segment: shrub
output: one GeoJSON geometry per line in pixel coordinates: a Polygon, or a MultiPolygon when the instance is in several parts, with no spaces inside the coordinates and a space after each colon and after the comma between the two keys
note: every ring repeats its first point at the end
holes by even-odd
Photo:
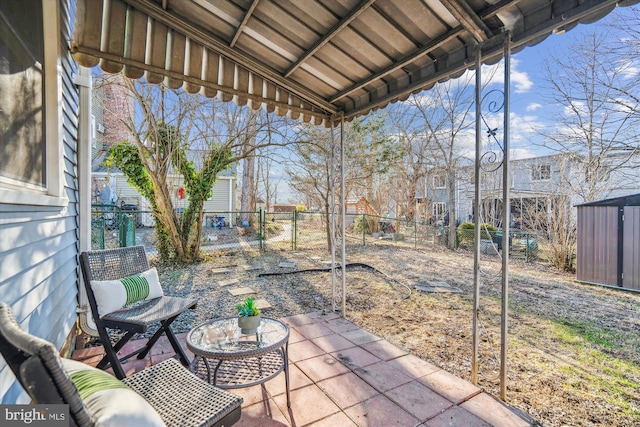
{"type": "MultiPolygon", "coordinates": [[[[474,236],[475,224],[471,222],[464,222],[458,227],[457,234],[458,239],[461,245],[469,245],[473,244],[474,236]]],[[[481,239],[487,240],[491,240],[497,230],[492,224],[484,223],[480,224],[481,230],[481,239]]]]}

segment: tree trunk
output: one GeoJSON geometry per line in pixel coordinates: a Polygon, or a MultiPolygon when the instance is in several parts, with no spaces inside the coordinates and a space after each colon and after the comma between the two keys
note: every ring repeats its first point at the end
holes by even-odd
{"type": "MultiPolygon", "coordinates": [[[[240,223],[249,222],[250,218],[249,212],[255,211],[255,155],[252,153],[245,157],[243,164],[243,170],[240,215],[240,223]]],[[[256,121],[257,117],[255,112],[251,110],[248,113],[249,117],[248,119],[247,134],[245,140],[245,151],[249,151],[253,147],[255,147],[256,139],[257,125],[256,121]]]]}

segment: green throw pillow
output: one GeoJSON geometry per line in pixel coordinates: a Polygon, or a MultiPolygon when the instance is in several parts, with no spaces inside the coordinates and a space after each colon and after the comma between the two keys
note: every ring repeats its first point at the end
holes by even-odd
{"type": "Polygon", "coordinates": [[[73,360],[62,359],[62,364],[77,389],[86,407],[94,422],[96,427],[159,427],[166,425],[155,409],[142,397],[116,378],[106,372],[73,360]]]}
{"type": "Polygon", "coordinates": [[[159,282],[158,274],[155,267],[141,273],[130,276],[117,280],[100,281],[92,280],[91,285],[97,304],[100,318],[104,316],[136,302],[156,298],[162,296],[163,292],[159,282]]]}

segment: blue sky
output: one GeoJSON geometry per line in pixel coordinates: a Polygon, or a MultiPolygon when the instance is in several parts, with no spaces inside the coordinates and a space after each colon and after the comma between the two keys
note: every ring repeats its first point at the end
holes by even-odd
{"type": "Polygon", "coordinates": [[[553,125],[552,117],[561,112],[556,106],[550,105],[546,99],[545,86],[545,71],[541,65],[546,59],[553,55],[561,57],[568,53],[568,48],[574,41],[595,30],[604,31],[613,37],[615,33],[607,32],[606,25],[621,19],[630,12],[631,8],[616,8],[611,14],[593,24],[582,24],[563,34],[552,34],[543,41],[537,45],[526,48],[512,56],[511,75],[511,116],[512,158],[524,158],[547,154],[549,153],[537,145],[532,145],[532,142],[541,143],[542,139],[533,129],[553,125]]]}
{"type": "MultiPolygon", "coordinates": [[[[551,153],[541,147],[542,138],[536,129],[553,126],[554,122],[549,119],[562,112],[556,106],[548,104],[545,94],[545,71],[541,65],[550,55],[563,56],[573,42],[596,29],[604,30],[607,23],[622,19],[625,14],[629,12],[630,8],[617,8],[611,14],[593,24],[581,24],[563,34],[552,34],[539,44],[524,49],[511,57],[511,155],[511,159],[535,157],[551,153]]],[[[504,65],[501,61],[493,67],[497,69],[492,83],[487,90],[502,89],[504,65]]],[[[475,139],[473,131],[465,132],[463,145],[467,151],[470,158],[473,158],[475,139]]],[[[291,196],[286,184],[285,175],[278,188],[278,203],[286,202],[291,196]]],[[[501,133],[503,126],[501,115],[494,115],[489,121],[490,128],[499,128],[498,133],[501,133]]],[[[483,71],[484,76],[492,73],[483,71]]],[[[423,96],[428,96],[428,92],[423,92],[423,96]]],[[[489,146],[489,150],[497,147],[489,146]]]]}

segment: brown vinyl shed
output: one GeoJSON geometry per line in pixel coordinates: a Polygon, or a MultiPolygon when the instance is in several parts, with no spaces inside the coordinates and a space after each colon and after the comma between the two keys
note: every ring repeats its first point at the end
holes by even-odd
{"type": "Polygon", "coordinates": [[[592,202],[578,205],[577,254],[577,280],[581,282],[622,288],[636,291],[640,291],[640,194],[626,196],[592,202]]]}

